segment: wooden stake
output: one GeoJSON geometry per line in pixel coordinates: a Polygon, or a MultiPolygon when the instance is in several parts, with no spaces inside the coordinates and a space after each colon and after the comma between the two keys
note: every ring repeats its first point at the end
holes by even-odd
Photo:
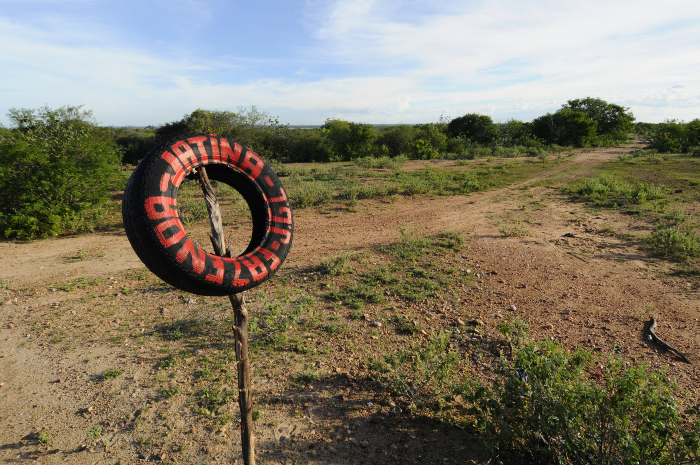
{"type": "Polygon", "coordinates": [[[250,369],[248,353],[248,334],[247,311],[244,306],[244,297],[241,293],[228,296],[234,310],[235,320],[234,333],[235,339],[239,396],[239,404],[241,415],[241,434],[244,465],[255,465],[254,450],[253,421],[253,407],[252,392],[250,380],[250,369]]]}
{"type": "MultiPolygon", "coordinates": [[[[228,295],[234,312],[234,338],[237,367],[239,398],[239,404],[241,415],[241,433],[243,453],[243,460],[245,465],[255,465],[252,409],[253,405],[250,377],[250,368],[248,352],[248,334],[247,311],[244,305],[244,298],[242,293],[228,295]]],[[[211,229],[210,240],[217,255],[230,257],[230,250],[227,250],[224,236],[219,204],[204,167],[199,168],[199,179],[209,214],[211,229]]]]}

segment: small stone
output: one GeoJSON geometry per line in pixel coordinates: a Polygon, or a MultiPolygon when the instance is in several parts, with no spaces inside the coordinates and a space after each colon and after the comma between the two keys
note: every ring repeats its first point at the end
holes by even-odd
{"type": "Polygon", "coordinates": [[[92,413],[95,409],[95,407],[93,406],[91,406],[86,409],[86,410],[88,413],[92,413]]]}
{"type": "Polygon", "coordinates": [[[427,336],[428,333],[424,330],[421,330],[421,334],[427,336]]]}
{"type": "Polygon", "coordinates": [[[365,405],[370,408],[373,407],[374,403],[373,405],[373,402],[369,402],[365,405]]]}
{"type": "Polygon", "coordinates": [[[194,434],[196,431],[194,427],[192,427],[189,432],[192,434],[194,434]]]}
{"type": "Polygon", "coordinates": [[[367,321],[371,319],[370,318],[369,314],[365,313],[364,315],[363,313],[362,319],[367,321]]]}
{"type": "Polygon", "coordinates": [[[381,327],[382,325],[382,323],[377,321],[370,323],[371,328],[372,327],[381,327]]]}
{"type": "Polygon", "coordinates": [[[458,326],[463,326],[465,324],[462,320],[458,318],[456,322],[458,326]]]}
{"type": "Polygon", "coordinates": [[[353,438],[352,438],[348,440],[349,444],[353,444],[352,445],[356,444],[356,440],[353,438]]]}
{"type": "Polygon", "coordinates": [[[554,326],[552,324],[548,324],[543,326],[543,329],[554,329],[554,326]]]}
{"type": "Polygon", "coordinates": [[[513,312],[517,310],[516,306],[515,305],[511,305],[508,309],[508,310],[513,312]]]}

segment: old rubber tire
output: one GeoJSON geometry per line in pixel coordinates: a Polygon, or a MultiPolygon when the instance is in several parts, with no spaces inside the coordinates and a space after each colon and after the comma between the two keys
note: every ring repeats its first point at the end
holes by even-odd
{"type": "Polygon", "coordinates": [[[128,181],[124,194],[122,213],[127,236],[137,255],[150,270],[164,281],[187,292],[203,295],[229,295],[250,289],[272,276],[286,258],[292,244],[293,228],[292,210],[285,191],[273,170],[252,150],[224,138],[206,134],[188,134],[165,141],[152,150],[140,163],[128,181]],[[241,256],[229,258],[209,254],[190,240],[179,217],[177,206],[178,189],[184,179],[198,166],[205,166],[209,178],[227,184],[240,192],[250,208],[253,226],[252,236],[249,245],[241,256]]]}

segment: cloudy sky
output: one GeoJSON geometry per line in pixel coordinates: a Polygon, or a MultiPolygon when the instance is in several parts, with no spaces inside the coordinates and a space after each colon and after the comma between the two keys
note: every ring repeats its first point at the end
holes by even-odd
{"type": "Polygon", "coordinates": [[[700,117],[700,1],[496,1],[463,1],[205,0],[0,0],[0,123],[7,125],[7,109],[81,104],[93,111],[97,121],[106,125],[156,125],[175,120],[197,108],[228,109],[254,105],[290,124],[320,124],[329,117],[374,123],[413,123],[437,121],[440,115],[457,116],[473,112],[491,115],[496,121],[512,118],[527,120],[556,109],[568,99],[592,96],[630,107],[639,121],[659,122],[667,118],[689,120],[700,117]]]}

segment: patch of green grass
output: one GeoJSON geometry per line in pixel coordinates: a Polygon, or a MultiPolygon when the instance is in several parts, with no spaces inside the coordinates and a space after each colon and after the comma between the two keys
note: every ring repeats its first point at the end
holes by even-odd
{"type": "Polygon", "coordinates": [[[519,221],[516,220],[513,224],[509,226],[504,224],[499,226],[499,232],[507,237],[518,237],[529,236],[531,233],[529,229],[519,221]]]}
{"type": "Polygon", "coordinates": [[[93,440],[99,440],[102,435],[102,427],[98,425],[92,429],[87,432],[88,437],[93,440]]]}
{"type": "Polygon", "coordinates": [[[323,275],[328,275],[335,276],[347,273],[349,272],[350,258],[346,253],[338,256],[329,258],[321,261],[321,263],[315,267],[315,271],[323,275]]]}
{"type": "Polygon", "coordinates": [[[163,369],[167,368],[171,368],[176,366],[178,361],[177,357],[171,356],[169,357],[163,358],[159,364],[159,368],[163,369]]]}
{"type": "Polygon", "coordinates": [[[415,322],[403,316],[397,316],[392,318],[392,322],[395,326],[397,331],[402,334],[414,335],[421,333],[422,328],[416,319],[415,322]]]}
{"type": "Polygon", "coordinates": [[[169,398],[173,397],[181,392],[181,388],[177,386],[176,386],[168,388],[164,387],[163,386],[160,390],[160,394],[164,397],[169,398]]]}
{"type": "Polygon", "coordinates": [[[317,373],[311,372],[302,372],[294,374],[291,378],[291,380],[296,386],[302,387],[316,382],[320,379],[317,373]]]}
{"type": "Polygon", "coordinates": [[[123,370],[117,369],[108,369],[110,370],[106,370],[103,374],[103,379],[106,380],[115,378],[123,374],[123,370]]]}
{"type": "Polygon", "coordinates": [[[188,338],[195,338],[203,336],[207,333],[207,329],[212,323],[206,319],[185,319],[167,323],[156,325],[155,331],[160,334],[163,339],[173,341],[188,338]]]}

